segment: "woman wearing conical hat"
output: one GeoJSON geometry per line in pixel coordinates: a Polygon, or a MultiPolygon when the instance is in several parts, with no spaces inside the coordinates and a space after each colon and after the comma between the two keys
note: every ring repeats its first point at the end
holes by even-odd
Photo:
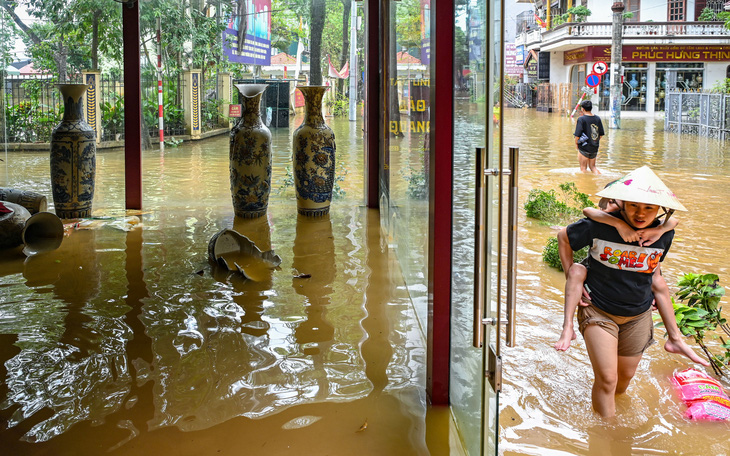
{"type": "MultiPolygon", "coordinates": [[[[573,261],[573,252],[590,245],[585,289],[590,293],[591,305],[578,307],[581,290],[569,290],[567,286],[562,341],[566,334],[574,336],[573,317],[577,307],[579,328],[584,338],[594,373],[592,400],[594,410],[603,417],[610,418],[615,415],[615,395],[624,393],[635,373],[644,351],[653,343],[652,305],[655,296],[652,292],[653,277],[660,277],[660,265],[672,244],[674,230],[667,231],[650,245],[624,241],[615,227],[586,218],[572,224],[558,234],[559,249],[562,265],[568,277],[573,261]]],[[[657,226],[659,210],[664,209],[668,217],[676,210],[686,210],[672,191],[645,165],[612,183],[596,195],[620,202],[620,210],[609,214],[621,219],[636,231],[657,226]]],[[[665,349],[673,353],[681,354],[700,364],[709,364],[694,353],[684,340],[677,326],[671,301],[667,299],[657,299],[656,304],[669,336],[665,349]]]]}

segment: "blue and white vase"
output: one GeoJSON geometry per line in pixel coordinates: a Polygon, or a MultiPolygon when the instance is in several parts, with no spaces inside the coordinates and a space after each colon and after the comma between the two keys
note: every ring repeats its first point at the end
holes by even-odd
{"type": "Polygon", "coordinates": [[[630,87],[636,88],[637,87],[639,83],[636,78],[636,73],[632,74],[632,78],[629,82],[629,84],[632,86],[630,87]]]}
{"type": "Polygon", "coordinates": [[[86,218],[91,216],[95,185],[96,151],[96,134],[93,128],[84,120],[82,98],[89,85],[83,84],[58,84],[64,103],[64,115],[62,121],[51,131],[51,141],[50,166],[53,201],[56,215],[61,219],[86,218]]]}
{"type": "Polygon", "coordinates": [[[267,210],[270,192],[272,173],[271,140],[271,132],[262,122],[260,114],[260,103],[262,95],[268,86],[267,84],[235,84],[242,97],[242,111],[240,119],[232,129],[230,135],[229,158],[230,182],[233,206],[235,215],[242,218],[254,218],[264,216],[267,210]]]}
{"type": "Polygon", "coordinates": [[[293,155],[294,179],[298,213],[307,216],[322,216],[329,213],[335,174],[335,154],[336,150],[335,135],[333,131],[325,122],[322,113],[322,102],[327,86],[298,86],[305,99],[305,117],[303,123],[293,132],[293,155]]]}

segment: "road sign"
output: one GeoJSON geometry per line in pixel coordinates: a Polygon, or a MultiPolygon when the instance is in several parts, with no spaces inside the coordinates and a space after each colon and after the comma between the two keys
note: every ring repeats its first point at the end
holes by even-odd
{"type": "Polygon", "coordinates": [[[601,78],[599,75],[592,73],[587,76],[585,81],[587,86],[592,87],[597,87],[600,83],[601,78]]]}
{"type": "Polygon", "coordinates": [[[605,74],[608,70],[608,66],[606,62],[602,61],[598,61],[593,64],[592,69],[593,73],[600,75],[601,75],[605,74]]]}

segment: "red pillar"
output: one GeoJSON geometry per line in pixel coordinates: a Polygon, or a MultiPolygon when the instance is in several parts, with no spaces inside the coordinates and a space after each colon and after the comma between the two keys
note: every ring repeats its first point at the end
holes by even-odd
{"type": "Polygon", "coordinates": [[[125,133],[125,209],[142,209],[141,139],[142,128],[141,105],[140,56],[140,30],[138,1],[122,4],[123,26],[124,76],[125,133]]]}
{"type": "Polygon", "coordinates": [[[380,0],[366,0],[364,8],[366,29],[365,34],[365,111],[364,115],[365,145],[365,177],[366,205],[370,208],[379,208],[379,161],[380,137],[383,133],[379,128],[381,121],[382,108],[380,104],[380,50],[380,21],[379,12],[380,0]]]}
{"type": "Polygon", "coordinates": [[[430,119],[429,242],[428,290],[429,302],[427,369],[427,392],[433,405],[449,405],[450,341],[450,317],[452,261],[452,183],[453,157],[453,88],[454,26],[454,0],[432,0],[431,28],[430,95],[430,119]]]}

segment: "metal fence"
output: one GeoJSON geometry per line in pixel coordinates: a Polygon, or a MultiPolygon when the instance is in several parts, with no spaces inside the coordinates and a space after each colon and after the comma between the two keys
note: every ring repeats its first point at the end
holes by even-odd
{"type": "Polygon", "coordinates": [[[730,139],[730,94],[707,92],[668,91],[665,98],[665,130],[674,132],[695,134],[723,140],[730,139]]]}
{"type": "MultiPolygon", "coordinates": [[[[3,88],[2,107],[4,112],[3,121],[3,130],[6,142],[16,142],[29,143],[50,141],[50,135],[52,128],[62,119],[63,105],[60,93],[56,86],[56,81],[47,76],[41,75],[14,75],[3,78],[3,88]]],[[[81,83],[81,74],[77,75],[69,75],[69,82],[81,83]]]]}
{"type": "MultiPolygon", "coordinates": [[[[0,110],[4,143],[26,143],[49,142],[51,130],[59,123],[63,115],[63,103],[54,78],[40,75],[24,76],[6,76],[3,80],[3,95],[0,99],[0,110]]],[[[124,91],[123,74],[102,74],[99,79],[99,118],[101,122],[101,142],[124,140],[124,91]]],[[[181,75],[164,76],[162,81],[164,133],[166,138],[187,135],[182,94],[186,87],[185,78],[181,75]]],[[[156,75],[142,76],[142,110],[144,130],[152,139],[159,136],[159,125],[158,81],[156,75]]],[[[201,104],[201,132],[228,126],[228,119],[220,114],[219,105],[221,101],[216,87],[217,79],[210,77],[206,79],[201,104]]],[[[69,82],[82,83],[82,75],[70,75],[69,82]]]]}

